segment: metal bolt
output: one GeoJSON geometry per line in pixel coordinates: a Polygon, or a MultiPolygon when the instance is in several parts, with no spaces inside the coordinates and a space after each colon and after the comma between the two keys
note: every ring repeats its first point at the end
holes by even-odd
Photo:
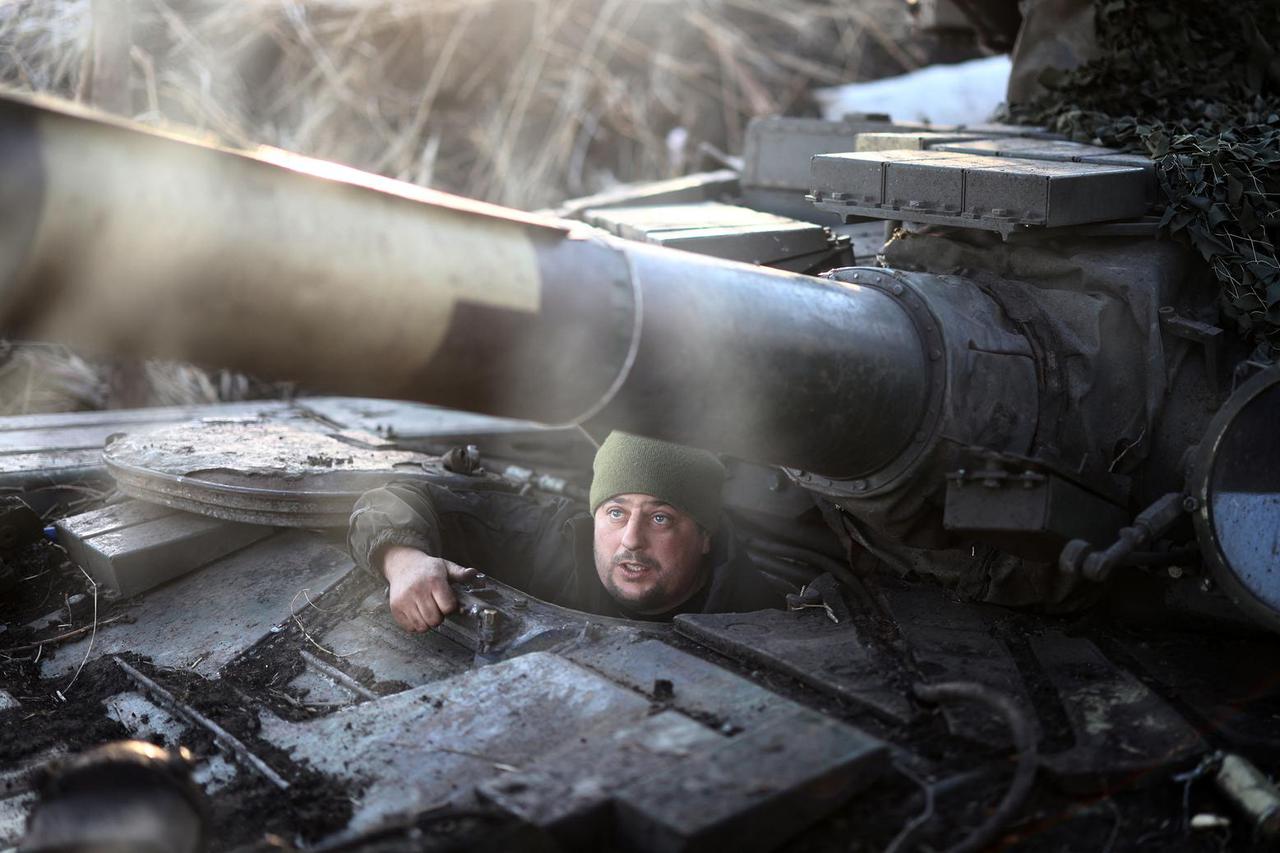
{"type": "Polygon", "coordinates": [[[851,276],[853,280],[858,280],[860,277],[860,273],[856,272],[854,272],[851,276]]]}
{"type": "Polygon", "coordinates": [[[1184,574],[1184,570],[1181,566],[1175,565],[1171,565],[1167,568],[1167,572],[1170,578],[1174,579],[1178,579],[1182,578],[1184,574]]]}
{"type": "Polygon", "coordinates": [[[929,356],[931,360],[939,360],[942,356],[942,352],[936,348],[930,350],[929,356]]]}
{"type": "Polygon", "coordinates": [[[477,633],[478,651],[482,653],[487,652],[497,637],[497,625],[499,613],[495,608],[485,608],[479,611],[477,633]]]}
{"type": "Polygon", "coordinates": [[[528,608],[528,601],[526,598],[517,596],[512,599],[512,607],[518,610],[522,610],[528,608]]]}
{"type": "Polygon", "coordinates": [[[1199,502],[1196,497],[1189,495],[1184,497],[1181,504],[1184,511],[1191,513],[1197,511],[1199,507],[1199,502]]]}
{"type": "Polygon", "coordinates": [[[896,295],[901,295],[904,293],[905,289],[904,285],[896,281],[892,284],[891,289],[892,293],[896,295]]]}
{"type": "Polygon", "coordinates": [[[1199,588],[1202,593],[1210,593],[1213,589],[1213,581],[1207,577],[1201,580],[1199,588]]]}
{"type": "Polygon", "coordinates": [[[866,481],[859,479],[860,480],[855,480],[852,484],[854,491],[863,491],[866,489],[867,485],[866,481]]]}

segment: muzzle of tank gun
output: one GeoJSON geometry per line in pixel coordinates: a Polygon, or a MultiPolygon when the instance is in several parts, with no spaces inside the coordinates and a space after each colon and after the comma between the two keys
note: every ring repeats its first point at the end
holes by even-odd
{"type": "Polygon", "coordinates": [[[240,153],[152,131],[41,99],[0,97],[0,335],[66,343],[82,351],[117,356],[173,359],[299,382],[309,390],[397,398],[546,423],[619,428],[837,478],[865,477],[895,465],[927,426],[942,394],[927,331],[892,290],[816,279],[608,238],[579,225],[522,214],[274,150],[240,153]]]}

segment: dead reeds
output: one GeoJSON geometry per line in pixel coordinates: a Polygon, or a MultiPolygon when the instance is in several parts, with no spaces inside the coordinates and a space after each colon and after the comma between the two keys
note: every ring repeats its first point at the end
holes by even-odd
{"type": "Polygon", "coordinates": [[[688,169],[703,142],[719,150],[738,151],[746,121],[759,114],[811,111],[808,89],[909,68],[916,60],[899,44],[906,18],[898,1],[824,2],[813,0],[279,0],[20,0],[0,7],[0,78],[12,86],[104,100],[109,93],[92,92],[91,76],[109,63],[92,51],[120,41],[102,37],[112,27],[125,30],[127,113],[143,121],[185,124],[240,145],[269,144],[483,199],[529,209],[605,188],[616,182],[672,176],[688,169]]]}
{"type": "MultiPolygon", "coordinates": [[[[457,193],[522,208],[543,207],[623,182],[670,177],[702,166],[703,151],[739,152],[746,123],[756,114],[813,112],[809,89],[910,69],[918,60],[902,43],[908,21],[900,0],[304,0],[0,0],[0,85],[78,98],[146,123],[190,127],[239,147],[271,145],[457,193]]],[[[252,386],[244,377],[212,377],[182,365],[110,366],[90,364],[63,350],[25,348],[0,357],[4,412],[211,401],[279,390],[252,386]]]]}

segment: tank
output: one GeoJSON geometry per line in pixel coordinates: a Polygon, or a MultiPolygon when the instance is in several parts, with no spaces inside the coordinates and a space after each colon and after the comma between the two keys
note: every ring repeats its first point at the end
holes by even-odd
{"type": "Polygon", "coordinates": [[[9,419],[7,561],[44,573],[11,572],[13,610],[4,703],[7,837],[37,851],[108,842],[216,849],[412,850],[483,845],[556,849],[954,849],[1245,845],[1275,841],[1280,798],[1264,772],[1274,765],[1277,485],[1274,421],[1280,372],[1220,324],[1210,269],[1182,246],[1160,238],[1151,161],[1014,125],[925,129],[876,116],[757,119],[739,167],[611,192],[536,215],[476,203],[273,150],[236,152],[127,125],[46,100],[0,99],[0,333],[124,357],[163,357],[295,381],[323,397],[211,407],[9,419]],[[397,633],[376,583],[353,569],[336,532],[359,491],[396,476],[581,499],[593,440],[615,428],[707,448],[730,461],[729,511],[788,610],[684,615],[660,626],[562,610],[487,577],[461,589],[463,611],[425,638],[397,633]],[[117,492],[87,513],[53,509],[83,488],[117,492]],[[46,531],[34,512],[64,516],[46,531]]]}

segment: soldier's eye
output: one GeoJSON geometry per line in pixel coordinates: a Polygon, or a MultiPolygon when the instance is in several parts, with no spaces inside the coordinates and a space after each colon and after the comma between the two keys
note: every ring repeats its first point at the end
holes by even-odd
{"type": "Polygon", "coordinates": [[[662,513],[658,513],[653,516],[654,521],[659,524],[668,524],[671,520],[669,516],[662,513]]]}
{"type": "Polygon", "coordinates": [[[607,510],[607,516],[612,519],[616,520],[622,518],[624,512],[619,508],[615,507],[607,510]]]}

